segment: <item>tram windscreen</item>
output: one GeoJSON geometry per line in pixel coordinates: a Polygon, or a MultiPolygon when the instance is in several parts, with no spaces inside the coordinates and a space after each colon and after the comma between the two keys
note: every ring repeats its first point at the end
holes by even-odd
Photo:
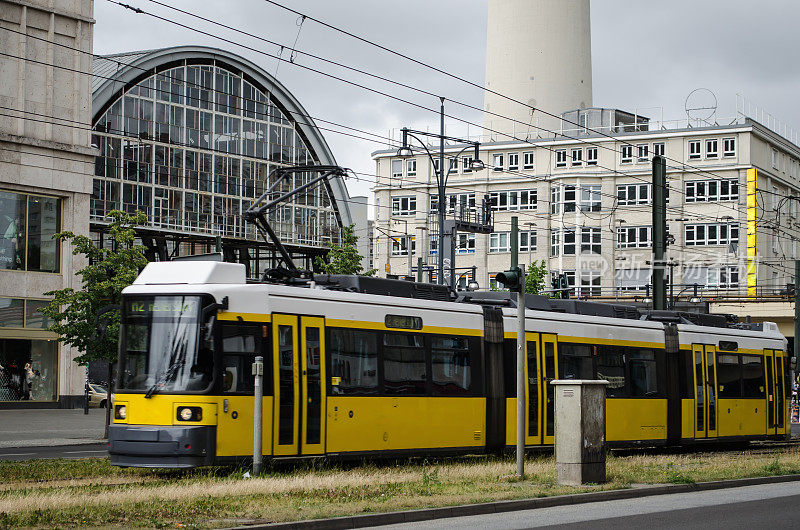
{"type": "Polygon", "coordinates": [[[125,299],[120,334],[120,369],[118,390],[143,391],[149,395],[162,392],[202,392],[210,387],[213,374],[213,328],[215,311],[204,316],[203,306],[210,303],[200,296],[190,295],[131,297],[125,299]]]}

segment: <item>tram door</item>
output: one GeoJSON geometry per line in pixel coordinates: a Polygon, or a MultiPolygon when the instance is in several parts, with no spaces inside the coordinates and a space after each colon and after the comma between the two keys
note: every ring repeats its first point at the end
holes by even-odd
{"type": "Polygon", "coordinates": [[[715,438],[717,434],[717,423],[718,415],[717,406],[716,359],[714,346],[693,344],[694,370],[695,406],[695,438],[715,438]]]}
{"type": "Polygon", "coordinates": [[[275,395],[273,417],[273,455],[284,456],[320,454],[324,452],[325,407],[324,368],[324,319],[316,317],[298,317],[293,315],[273,314],[273,337],[274,389],[275,395]]]}
{"type": "Polygon", "coordinates": [[[784,384],[785,380],[784,352],[771,350],[766,350],[766,361],[765,365],[766,373],[767,395],[767,434],[783,434],[785,430],[786,409],[784,384]]]}
{"type": "Polygon", "coordinates": [[[526,433],[525,440],[526,445],[550,444],[554,443],[554,387],[549,383],[557,378],[558,370],[557,341],[556,335],[548,334],[526,333],[526,353],[525,374],[527,398],[525,424],[526,433]]]}

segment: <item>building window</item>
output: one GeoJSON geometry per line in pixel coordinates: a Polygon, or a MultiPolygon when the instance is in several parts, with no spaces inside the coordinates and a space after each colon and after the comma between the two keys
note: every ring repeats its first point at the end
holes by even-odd
{"type": "Polygon", "coordinates": [[[392,199],[392,215],[399,216],[416,215],[416,196],[394,196],[392,199]]]}
{"type": "Polygon", "coordinates": [[[723,138],[723,157],[736,157],[736,138],[723,138]]]}
{"type": "Polygon", "coordinates": [[[629,227],[619,227],[617,230],[617,248],[623,249],[626,248],[643,248],[650,247],[652,243],[652,226],[631,226],[629,227]]]}
{"type": "Polygon", "coordinates": [[[519,153],[508,153],[508,171],[517,171],[519,168],[519,153]]]}
{"type": "Polygon", "coordinates": [[[492,291],[496,291],[505,290],[499,284],[496,278],[497,274],[498,273],[490,273],[489,276],[489,289],[492,291]]]}
{"type": "Polygon", "coordinates": [[[597,212],[601,210],[601,185],[584,185],[580,186],[581,198],[580,205],[581,211],[597,212]]]}
{"type": "Polygon", "coordinates": [[[578,297],[589,296],[601,296],[601,276],[600,272],[596,271],[580,270],[580,286],[579,291],[577,294],[578,297]]]}
{"type": "Polygon", "coordinates": [[[705,143],[706,147],[706,158],[711,159],[715,159],[719,157],[718,146],[718,139],[706,139],[705,143]]]}
{"type": "Polygon", "coordinates": [[[663,142],[658,142],[653,144],[653,155],[656,156],[665,156],[665,143],[663,142]]]}
{"type": "Polygon", "coordinates": [[[537,190],[531,189],[529,190],[515,190],[492,192],[490,194],[490,202],[494,211],[506,211],[529,210],[535,210],[537,206],[537,190]]]}
{"type": "Polygon", "coordinates": [[[565,213],[574,212],[576,209],[576,205],[577,187],[574,185],[559,185],[551,187],[551,213],[557,213],[562,210],[565,213]]]}
{"type": "Polygon", "coordinates": [[[689,224],[685,225],[685,246],[726,245],[739,242],[739,225],[734,223],[708,223],[706,224],[689,224]]]}
{"type": "Polygon", "coordinates": [[[433,160],[432,158],[432,163],[434,171],[434,174],[437,175],[440,173],[439,168],[439,160],[438,158],[434,158],[433,160]]]}
{"type": "MultiPolygon", "coordinates": [[[[391,242],[391,256],[406,256],[409,254],[408,249],[408,236],[390,236],[391,242]]],[[[411,254],[413,255],[416,251],[416,247],[415,236],[410,236],[411,244],[411,254]]]]}
{"type": "Polygon", "coordinates": [[[503,171],[504,167],[504,155],[501,153],[494,153],[493,156],[493,171],[503,171]]]}
{"type": "Polygon", "coordinates": [[[773,149],[772,152],[772,167],[775,169],[779,169],[779,155],[777,150],[773,149]]]}
{"type": "Polygon", "coordinates": [[[618,205],[645,205],[650,203],[651,199],[651,184],[625,184],[617,186],[617,197],[618,205]]]}
{"type": "Polygon", "coordinates": [[[637,162],[640,163],[649,162],[649,144],[639,144],[635,147],[637,147],[637,162]]]}
{"type": "Polygon", "coordinates": [[[739,288],[739,270],[738,266],[724,266],[722,267],[709,267],[707,271],[707,279],[706,286],[713,288],[724,289],[739,288]]]}
{"type": "Polygon", "coordinates": [[[519,252],[531,252],[537,250],[537,233],[534,229],[534,231],[519,231],[519,252]]]}
{"type": "MultiPolygon", "coordinates": [[[[446,212],[450,214],[457,214],[462,215],[469,211],[475,211],[476,205],[475,193],[460,193],[447,195],[446,203],[447,207],[446,212]]],[[[438,212],[438,195],[430,195],[430,211],[434,212],[438,212]]]]}
{"type": "Polygon", "coordinates": [[[454,173],[458,172],[458,158],[448,158],[449,167],[448,171],[448,175],[450,173],[454,173]]]}
{"type": "Polygon", "coordinates": [[[474,254],[475,252],[476,242],[475,233],[458,233],[456,240],[456,254],[474,254]]]}
{"type": "Polygon", "coordinates": [[[692,140],[688,142],[689,152],[689,159],[692,160],[701,159],[701,140],[692,140]]]}
{"type": "Polygon", "coordinates": [[[621,157],[620,162],[623,164],[633,163],[633,145],[623,145],[621,148],[621,157]]]}
{"type": "Polygon", "coordinates": [[[464,173],[468,173],[472,172],[472,168],[473,158],[468,156],[464,156],[466,157],[462,157],[462,172],[464,173]]]}
{"type": "Polygon", "coordinates": [[[737,179],[726,179],[723,180],[689,181],[685,183],[685,200],[687,203],[696,202],[708,202],[731,201],[739,200],[739,185],[737,179]]]}
{"type": "Polygon", "coordinates": [[[574,167],[582,166],[583,162],[583,148],[572,148],[571,151],[571,166],[574,167]]]}
{"type": "Polygon", "coordinates": [[[496,232],[490,234],[489,241],[489,253],[505,253],[510,252],[510,232],[496,232]]]}
{"type": "Polygon", "coordinates": [[[598,147],[588,147],[586,150],[586,165],[589,166],[598,164],[598,147]]]}
{"type": "Polygon", "coordinates": [[[0,191],[0,269],[57,273],[60,271],[60,242],[53,239],[53,235],[61,231],[61,203],[59,199],[42,196],[0,191]]]}
{"type": "Polygon", "coordinates": [[[601,254],[601,229],[598,227],[581,227],[581,254],[601,254]]]}
{"type": "Polygon", "coordinates": [[[534,151],[523,152],[523,169],[530,170],[534,169],[534,151]]]}
{"type": "Polygon", "coordinates": [[[650,268],[646,269],[625,269],[617,270],[615,274],[615,286],[618,291],[644,291],[649,283],[650,285],[650,268]]]}
{"type": "Polygon", "coordinates": [[[568,255],[575,255],[576,251],[576,233],[574,229],[553,229],[551,232],[551,256],[568,255]]]}
{"type": "Polygon", "coordinates": [[[407,176],[416,176],[417,172],[417,160],[414,158],[406,160],[406,166],[407,176]]]}
{"type": "Polygon", "coordinates": [[[556,168],[560,168],[567,167],[567,149],[559,149],[555,151],[556,156],[555,165],[556,168]]]}

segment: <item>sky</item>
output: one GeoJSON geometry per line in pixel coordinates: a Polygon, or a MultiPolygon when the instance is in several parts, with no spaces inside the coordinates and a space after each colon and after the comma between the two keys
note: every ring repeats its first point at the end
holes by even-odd
{"type": "MultiPolygon", "coordinates": [[[[457,81],[315,23],[261,0],[163,0],[159,1],[285,45],[285,49],[180,14],[148,0],[126,0],[128,4],[261,51],[257,52],[125,9],[106,0],[95,0],[94,53],[103,54],[180,45],[207,45],[235,52],[263,67],[295,95],[312,118],[338,123],[365,132],[347,132],[374,139],[370,141],[322,130],[338,164],[361,173],[360,180],[347,180],[350,195],[369,195],[375,167],[371,152],[387,148],[386,141],[402,127],[438,130],[438,99],[332,66],[301,55],[292,58],[296,64],[281,62],[265,53],[289,58],[292,47],[480,108],[484,105],[482,90],[457,81]],[[300,68],[298,64],[316,68],[436,111],[436,113],[300,68]]],[[[592,0],[591,18],[594,106],[615,107],[664,120],[685,119],[686,97],[695,89],[706,88],[716,96],[718,122],[727,123],[736,116],[737,93],[795,129],[800,129],[800,69],[795,66],[800,40],[796,22],[800,17],[800,2],[793,0],[668,0],[592,0]]],[[[485,72],[487,0],[406,0],[401,3],[385,0],[277,0],[281,4],[483,86],[485,72]]],[[[473,123],[482,123],[481,113],[446,102],[447,113],[473,123]]],[[[456,120],[448,120],[448,135],[474,135],[480,132],[456,120]]],[[[345,130],[320,123],[321,127],[345,130]]]]}

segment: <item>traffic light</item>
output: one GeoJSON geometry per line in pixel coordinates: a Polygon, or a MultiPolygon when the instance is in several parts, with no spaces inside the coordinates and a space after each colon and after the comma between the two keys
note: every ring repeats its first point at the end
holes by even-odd
{"type": "Polygon", "coordinates": [[[562,273],[559,277],[560,286],[561,292],[561,298],[566,299],[570,298],[570,292],[568,278],[566,274],[562,273]]]}
{"type": "Polygon", "coordinates": [[[522,292],[522,287],[521,281],[522,275],[521,268],[517,267],[497,274],[496,279],[500,283],[511,292],[522,292]]]}

